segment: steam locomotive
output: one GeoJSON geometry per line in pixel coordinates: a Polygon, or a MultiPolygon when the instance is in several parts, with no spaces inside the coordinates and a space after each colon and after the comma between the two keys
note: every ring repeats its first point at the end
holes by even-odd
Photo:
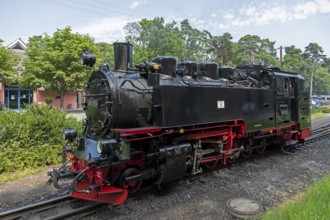
{"type": "MultiPolygon", "coordinates": [[[[161,187],[167,184],[202,173],[204,169],[214,169],[220,164],[233,163],[239,156],[248,157],[254,152],[263,153],[268,145],[287,145],[293,142],[303,142],[310,134],[309,95],[304,89],[304,79],[300,74],[284,72],[277,68],[269,68],[262,66],[250,66],[234,69],[211,62],[198,63],[191,61],[179,62],[177,58],[168,56],[158,56],[150,62],[143,62],[132,68],[132,45],[128,43],[114,43],[115,64],[113,72],[108,63],[102,63],[97,71],[93,72],[85,87],[85,101],[84,106],[86,117],[83,136],[78,139],[76,129],[65,130],[64,135],[67,142],[63,149],[63,166],[48,173],[52,178],[48,181],[59,189],[59,179],[72,178],[72,197],[114,204],[122,204],[129,194],[137,193],[144,182],[161,187]]],[[[81,63],[93,68],[96,58],[93,54],[83,53],[81,59],[81,63]]]]}

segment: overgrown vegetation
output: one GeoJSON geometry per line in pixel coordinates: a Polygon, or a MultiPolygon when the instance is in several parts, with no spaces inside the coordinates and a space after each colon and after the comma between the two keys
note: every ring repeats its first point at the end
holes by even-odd
{"type": "Polygon", "coordinates": [[[32,105],[25,111],[18,111],[6,110],[0,112],[0,143],[0,174],[5,173],[18,171],[31,168],[38,168],[53,164],[58,164],[61,159],[61,151],[64,143],[63,136],[63,130],[66,128],[77,128],[80,133],[82,129],[82,124],[72,117],[67,117],[67,113],[60,110],[39,105],[32,105]]]}
{"type": "Polygon", "coordinates": [[[299,197],[298,201],[290,201],[285,203],[284,205],[269,212],[264,216],[263,220],[276,220],[280,219],[293,220],[299,219],[300,220],[305,220],[314,219],[323,220],[329,219],[330,213],[330,176],[328,176],[323,179],[315,184],[310,188],[308,190],[304,196],[299,197]]]}
{"type": "Polygon", "coordinates": [[[317,112],[327,113],[325,114],[330,113],[330,105],[326,106],[316,106],[316,112],[317,112]]]}
{"type": "Polygon", "coordinates": [[[314,119],[322,117],[326,116],[325,115],[330,113],[330,105],[326,106],[312,106],[312,113],[311,118],[314,119]]]}

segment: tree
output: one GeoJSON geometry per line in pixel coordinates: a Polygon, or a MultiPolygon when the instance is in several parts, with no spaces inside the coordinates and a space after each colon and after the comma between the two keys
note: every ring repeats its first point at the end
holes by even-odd
{"type": "Polygon", "coordinates": [[[204,31],[201,31],[192,27],[187,19],[186,19],[181,22],[181,31],[186,50],[186,54],[184,55],[184,59],[187,60],[193,60],[202,61],[207,59],[207,47],[209,39],[208,38],[208,32],[204,31]]]}
{"type": "Polygon", "coordinates": [[[240,38],[238,42],[237,43],[237,47],[235,63],[238,65],[245,65],[249,64],[256,65],[276,65],[277,63],[276,51],[274,47],[275,41],[271,41],[268,39],[261,39],[259,36],[255,35],[245,35],[244,37],[240,38]]]}
{"type": "Polygon", "coordinates": [[[0,38],[0,82],[5,83],[9,83],[14,82],[17,80],[18,74],[17,70],[15,68],[19,59],[17,55],[15,54],[10,50],[3,46],[2,47],[2,42],[3,42],[0,38]]]}
{"type": "Polygon", "coordinates": [[[324,52],[322,48],[316,43],[310,43],[309,45],[305,47],[304,56],[309,64],[310,84],[310,97],[312,97],[313,93],[313,84],[314,74],[317,74],[317,70],[319,70],[322,63],[326,57],[323,53],[324,52]]]}
{"type": "Polygon", "coordinates": [[[176,27],[176,22],[165,23],[164,19],[156,17],[153,20],[143,19],[137,23],[128,23],[124,28],[126,32],[126,40],[131,42],[134,46],[134,57],[137,62],[140,62],[146,60],[150,60],[155,57],[160,55],[169,56],[174,56],[183,59],[186,52],[185,44],[183,40],[181,31],[176,27]],[[140,56],[135,56],[138,54],[140,56]]]}
{"type": "Polygon", "coordinates": [[[110,64],[110,67],[114,67],[114,51],[113,44],[111,44],[104,42],[99,42],[101,43],[96,43],[96,46],[98,50],[98,54],[99,54],[97,58],[98,62],[106,62],[110,64]]]}
{"type": "Polygon", "coordinates": [[[329,74],[330,74],[330,58],[326,58],[323,63],[322,66],[323,67],[325,67],[327,69],[329,74]]]}
{"type": "Polygon", "coordinates": [[[218,36],[213,36],[209,33],[208,32],[209,38],[209,42],[207,53],[211,53],[212,61],[217,62],[222,64],[226,64],[233,65],[233,57],[235,44],[232,42],[233,36],[229,33],[227,32],[222,35],[218,36]]]}
{"type": "Polygon", "coordinates": [[[311,91],[315,94],[327,94],[330,89],[330,75],[327,69],[323,67],[319,66],[315,69],[315,73],[313,77],[314,78],[313,83],[313,91],[311,91]]]}
{"type": "Polygon", "coordinates": [[[83,84],[87,79],[88,73],[79,61],[81,52],[86,49],[93,53],[97,52],[97,49],[92,38],[87,35],[72,33],[70,26],[63,29],[58,29],[51,37],[45,33],[43,36],[34,36],[29,39],[27,50],[27,58],[24,63],[25,69],[25,73],[24,71],[19,85],[36,89],[36,88],[44,87],[46,91],[60,93],[60,105],[63,109],[65,94],[78,89],[82,88],[83,84]]]}
{"type": "Polygon", "coordinates": [[[286,71],[299,73],[303,71],[304,65],[304,57],[301,49],[297,48],[293,45],[290,46],[286,47],[285,48],[285,54],[283,58],[283,69],[286,71]]]}

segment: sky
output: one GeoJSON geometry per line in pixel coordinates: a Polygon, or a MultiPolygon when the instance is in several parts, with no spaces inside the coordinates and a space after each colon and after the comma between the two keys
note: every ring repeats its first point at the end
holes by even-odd
{"type": "Polygon", "coordinates": [[[20,38],[27,43],[29,38],[35,35],[52,34],[58,29],[70,26],[73,32],[90,35],[98,42],[105,42],[112,43],[116,41],[124,41],[125,33],[123,27],[129,22],[139,21],[143,18],[152,19],[156,17],[163,17],[166,22],[176,21],[179,25],[182,20],[187,19],[192,26],[200,30],[207,30],[214,36],[228,32],[232,35],[235,42],[247,34],[256,35],[276,42],[276,48],[294,45],[303,50],[310,43],[317,43],[324,49],[324,54],[330,57],[330,0],[211,0],[166,0],[160,1],[150,0],[22,0],[0,0],[0,39],[4,40],[3,46],[6,46],[18,38],[20,38]]]}

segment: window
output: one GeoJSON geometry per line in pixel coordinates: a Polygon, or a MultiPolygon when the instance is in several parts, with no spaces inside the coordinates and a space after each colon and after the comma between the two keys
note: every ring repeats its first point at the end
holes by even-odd
{"type": "Polygon", "coordinates": [[[277,77],[276,80],[276,89],[277,95],[283,96],[284,94],[284,89],[283,85],[284,83],[284,79],[281,77],[277,77]]]}
{"type": "Polygon", "coordinates": [[[286,78],[278,76],[276,79],[276,87],[277,91],[276,91],[278,96],[280,96],[289,97],[290,91],[289,93],[290,89],[290,83],[289,78],[286,78]]]}
{"type": "Polygon", "coordinates": [[[32,91],[28,89],[12,88],[5,88],[5,105],[7,108],[14,109],[21,109],[25,108],[25,106],[30,104],[33,103],[33,93],[32,91]]]}

